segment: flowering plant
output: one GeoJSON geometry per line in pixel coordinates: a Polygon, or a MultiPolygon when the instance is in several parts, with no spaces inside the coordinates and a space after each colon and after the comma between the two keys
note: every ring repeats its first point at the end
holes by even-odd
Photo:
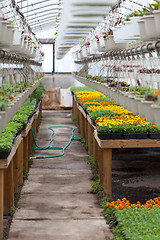
{"type": "Polygon", "coordinates": [[[121,199],[117,199],[116,201],[108,202],[106,203],[105,210],[106,214],[111,214],[115,216],[115,219],[118,224],[117,228],[118,226],[119,231],[123,232],[123,238],[121,239],[134,239],[138,240],[143,239],[153,240],[157,239],[158,240],[160,237],[159,219],[160,215],[160,197],[159,197],[152,199],[148,200],[145,204],[141,204],[141,203],[142,202],[138,201],[134,204],[130,203],[130,201],[125,198],[121,199]]]}
{"type": "Polygon", "coordinates": [[[95,37],[97,40],[98,42],[99,40],[99,39],[98,35],[95,35],[95,37]]]}
{"type": "Polygon", "coordinates": [[[89,41],[84,45],[89,46],[90,44],[90,42],[89,41]]]}
{"type": "Polygon", "coordinates": [[[40,49],[40,52],[41,56],[44,56],[44,51],[43,53],[40,49]]]}

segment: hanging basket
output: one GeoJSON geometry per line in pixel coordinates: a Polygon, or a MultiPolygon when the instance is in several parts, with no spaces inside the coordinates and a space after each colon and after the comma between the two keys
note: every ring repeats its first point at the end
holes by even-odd
{"type": "Polygon", "coordinates": [[[147,33],[146,33],[144,20],[143,17],[140,21],[139,19],[138,22],[140,33],[140,38],[143,42],[144,41],[148,40],[147,33]]]}
{"type": "Polygon", "coordinates": [[[88,56],[92,55],[96,55],[98,53],[97,50],[97,45],[96,40],[95,40],[91,42],[89,46],[87,46],[86,50],[87,48],[87,54],[88,56]]]}
{"type": "Polygon", "coordinates": [[[97,48],[99,52],[105,52],[105,46],[101,46],[100,42],[98,40],[97,42],[97,48]]]}
{"type": "Polygon", "coordinates": [[[160,37],[160,25],[159,27],[160,23],[160,10],[156,10],[153,12],[155,24],[156,30],[157,35],[160,37]]]}
{"type": "Polygon", "coordinates": [[[106,51],[115,50],[122,50],[126,48],[127,47],[127,43],[115,43],[114,38],[113,36],[109,36],[106,40],[105,38],[105,47],[106,51]]]}
{"type": "MultiPolygon", "coordinates": [[[[146,35],[147,39],[150,40],[159,38],[160,36],[158,33],[156,28],[154,15],[146,15],[148,16],[144,16],[144,23],[146,35]]],[[[159,23],[160,25],[160,22],[159,23]]]]}

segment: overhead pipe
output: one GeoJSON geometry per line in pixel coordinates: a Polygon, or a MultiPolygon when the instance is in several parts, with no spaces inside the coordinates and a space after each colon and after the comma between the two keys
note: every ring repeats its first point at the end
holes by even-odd
{"type": "Polygon", "coordinates": [[[0,50],[0,61],[5,62],[11,62],[16,64],[17,63],[28,63],[32,65],[42,66],[41,65],[43,64],[41,63],[36,62],[33,60],[27,59],[27,57],[22,57],[15,54],[13,54],[3,50],[0,50]]]}
{"type": "MultiPolygon", "coordinates": [[[[156,41],[158,42],[152,43],[151,42],[146,45],[136,47],[136,48],[120,50],[115,50],[101,54],[97,56],[91,57],[93,58],[86,59],[87,62],[91,62],[97,60],[99,61],[110,58],[111,59],[113,59],[113,57],[122,59],[122,60],[126,58],[127,57],[133,57],[137,55],[141,55],[143,56],[147,53],[151,54],[151,52],[156,51],[159,56],[160,54],[160,41],[156,41]]],[[[81,63],[83,61],[78,61],[78,63],[81,63]]]]}

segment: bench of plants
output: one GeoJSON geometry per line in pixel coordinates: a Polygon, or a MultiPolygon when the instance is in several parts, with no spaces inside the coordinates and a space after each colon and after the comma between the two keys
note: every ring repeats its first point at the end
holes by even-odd
{"type": "Polygon", "coordinates": [[[23,174],[28,172],[28,166],[29,156],[32,151],[33,145],[33,139],[31,131],[32,126],[35,135],[36,135],[40,121],[41,114],[42,108],[42,96],[44,89],[41,84],[29,97],[20,108],[10,121],[5,127],[0,134],[0,239],[4,238],[3,237],[3,216],[8,214],[11,208],[14,207],[15,193],[17,193],[19,189],[19,186],[23,184],[23,174]]]}
{"type": "Polygon", "coordinates": [[[120,106],[116,105],[116,103],[99,92],[94,91],[94,90],[87,87],[81,87],[79,88],[72,88],[73,92],[73,114],[76,116],[82,138],[86,138],[86,144],[88,148],[88,153],[94,156],[94,164],[98,167],[99,171],[99,176],[100,182],[104,184],[104,192],[110,199],[112,192],[112,149],[117,148],[160,148],[160,131],[157,127],[155,123],[148,122],[143,118],[138,115],[134,115],[129,111],[120,106]]]}

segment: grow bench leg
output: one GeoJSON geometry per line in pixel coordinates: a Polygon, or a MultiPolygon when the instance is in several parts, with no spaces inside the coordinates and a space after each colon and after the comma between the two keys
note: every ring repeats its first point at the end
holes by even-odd
{"type": "Polygon", "coordinates": [[[23,169],[24,171],[28,171],[28,163],[29,157],[28,142],[28,134],[24,137],[23,138],[23,162],[24,160],[23,165],[23,169]]]}
{"type": "Polygon", "coordinates": [[[94,138],[93,134],[94,130],[91,124],[87,121],[88,123],[87,122],[88,126],[88,151],[89,155],[92,155],[93,153],[93,149],[94,149],[93,145],[93,141],[95,141],[94,138]]]}
{"type": "Polygon", "coordinates": [[[73,101],[72,114],[75,115],[76,109],[75,110],[76,106],[75,108],[76,103],[73,95],[73,101]]]}
{"type": "Polygon", "coordinates": [[[0,169],[0,239],[4,238],[3,237],[3,203],[4,189],[4,169],[0,169]]]}
{"type": "Polygon", "coordinates": [[[88,148],[88,124],[87,117],[84,117],[84,133],[86,141],[86,144],[88,148]]]}
{"type": "Polygon", "coordinates": [[[111,199],[112,195],[112,149],[108,149],[110,148],[106,149],[103,149],[103,176],[104,192],[104,196],[105,196],[109,199],[111,199]]]}
{"type": "Polygon", "coordinates": [[[17,151],[17,155],[18,169],[18,182],[19,184],[23,184],[23,142],[22,140],[18,147],[17,151]]]}
{"type": "Polygon", "coordinates": [[[98,166],[98,144],[94,136],[93,138],[93,158],[94,164],[97,168],[98,166]]]}
{"type": "Polygon", "coordinates": [[[98,145],[98,163],[99,177],[100,183],[103,184],[103,151],[98,145]]]}
{"type": "Polygon", "coordinates": [[[80,128],[80,131],[82,138],[85,138],[84,131],[84,119],[83,115],[79,110],[80,118],[79,124],[80,128]]]}
{"type": "Polygon", "coordinates": [[[4,169],[4,215],[7,215],[8,213],[12,206],[13,208],[14,206],[14,185],[13,168],[13,159],[12,159],[8,167],[9,168],[4,169]]]}
{"type": "Polygon", "coordinates": [[[32,137],[33,139],[32,135],[31,128],[28,133],[28,149],[29,155],[32,151],[32,137]]]}
{"type": "Polygon", "coordinates": [[[18,165],[17,156],[17,152],[16,152],[13,158],[13,168],[14,182],[14,193],[17,193],[18,191],[18,165]]]}

